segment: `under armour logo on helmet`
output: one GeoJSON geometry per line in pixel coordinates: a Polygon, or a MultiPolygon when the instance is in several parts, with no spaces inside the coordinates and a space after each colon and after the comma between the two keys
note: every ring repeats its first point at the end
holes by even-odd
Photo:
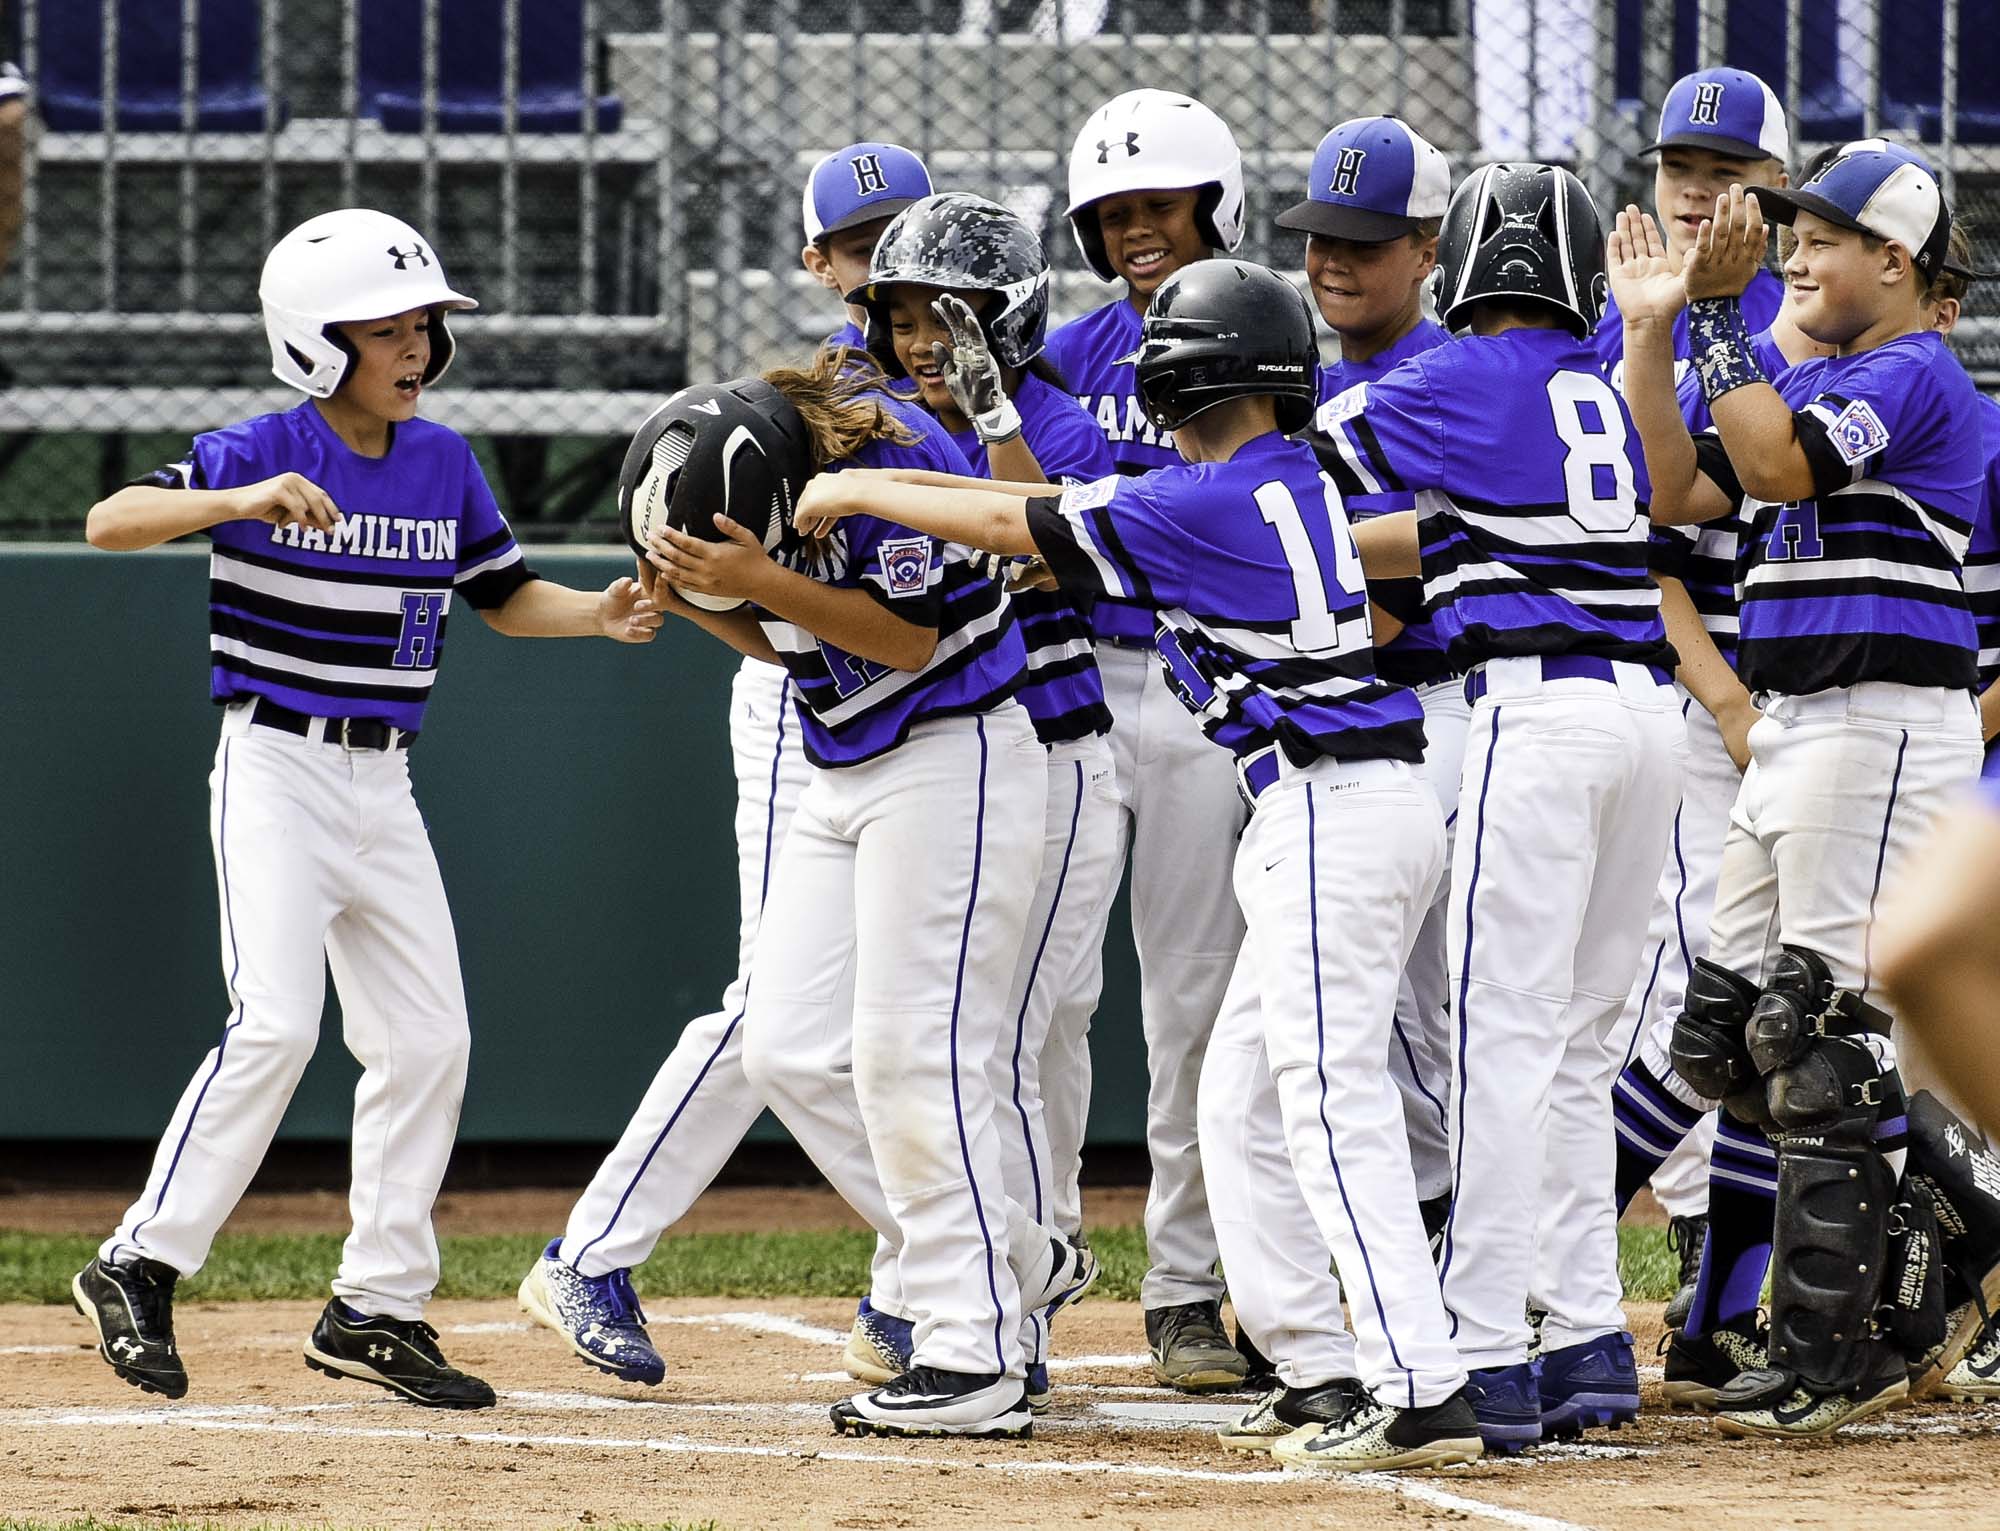
{"type": "Polygon", "coordinates": [[[1135,155],[1139,150],[1139,138],[1137,132],[1129,131],[1124,134],[1122,144],[1114,140],[1100,139],[1097,143],[1097,164],[1107,164],[1113,149],[1121,148],[1127,157],[1135,155]]]}
{"type": "Polygon", "coordinates": [[[1353,196],[1358,194],[1358,184],[1362,166],[1368,151],[1359,148],[1347,147],[1340,150],[1333,171],[1330,190],[1334,196],[1353,196]]]}
{"type": "Polygon", "coordinates": [[[1697,84],[1689,117],[1690,125],[1718,125],[1724,86],[1717,81],[1697,84]]]}
{"type": "Polygon", "coordinates": [[[850,165],[856,180],[858,195],[864,197],[876,195],[890,190],[878,156],[872,152],[852,158],[850,165]]]}
{"type": "Polygon", "coordinates": [[[398,271],[408,269],[408,262],[413,260],[423,267],[428,267],[431,263],[427,253],[421,244],[415,244],[406,251],[393,246],[388,248],[387,253],[394,259],[395,267],[398,271]]]}

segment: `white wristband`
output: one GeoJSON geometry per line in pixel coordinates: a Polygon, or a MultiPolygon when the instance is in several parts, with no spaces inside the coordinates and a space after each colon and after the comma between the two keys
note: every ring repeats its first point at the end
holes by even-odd
{"type": "Polygon", "coordinates": [[[1021,434],[1022,422],[1018,410],[1012,400],[1003,396],[999,404],[993,410],[973,417],[972,424],[980,442],[988,446],[1001,444],[1021,434]]]}

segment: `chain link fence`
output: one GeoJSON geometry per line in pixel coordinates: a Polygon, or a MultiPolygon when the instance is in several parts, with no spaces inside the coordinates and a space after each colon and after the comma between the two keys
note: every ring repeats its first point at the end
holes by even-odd
{"type": "MultiPolygon", "coordinates": [[[[901,141],[924,156],[940,189],[972,189],[1006,202],[1040,229],[1057,269],[1055,318],[1075,316],[1112,294],[1084,268],[1063,219],[1068,145],[1088,111],[1139,84],[1188,91],[1228,120],[1246,157],[1248,256],[1289,270],[1303,254],[1270,220],[1300,195],[1315,142],[1337,120],[1394,111],[1447,153],[1456,177],[1484,159],[1533,156],[1573,165],[1600,201],[1651,200],[1651,163],[1640,156],[1673,78],[1721,62],[1762,74],[1787,107],[1795,170],[1822,146],[1882,132],[1919,147],[1934,162],[1985,267],[2000,264],[2000,0],[705,0],[11,0],[0,43],[31,89],[20,154],[20,229],[0,290],[0,537],[71,538],[94,497],[183,448],[190,433],[297,400],[270,380],[255,290],[263,253],[287,227],[335,205],[375,205],[415,222],[482,310],[455,323],[461,359],[427,411],[471,436],[522,535],[542,540],[605,540],[622,439],[661,393],[689,377],[726,376],[798,354],[840,322],[839,306],[799,266],[801,181],[822,152],[859,138],[901,141]]],[[[2000,383],[2000,292],[1976,286],[1956,341],[1985,385],[2000,383]]]]}

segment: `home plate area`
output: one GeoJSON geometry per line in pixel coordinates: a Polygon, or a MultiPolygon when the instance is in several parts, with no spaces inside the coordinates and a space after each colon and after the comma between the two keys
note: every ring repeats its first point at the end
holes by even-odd
{"type": "MultiPolygon", "coordinates": [[[[495,1384],[499,1407],[470,1415],[419,1410],[365,1386],[308,1373],[298,1354],[318,1307],[310,1303],[183,1304],[177,1330],[193,1387],[178,1404],[134,1393],[89,1351],[80,1319],[55,1307],[0,1307],[0,1505],[15,1515],[81,1514],[247,1526],[412,1527],[449,1523],[515,1527],[713,1522],[717,1526],[965,1527],[1012,1524],[1195,1528],[1254,1520],[1258,1526],[1490,1525],[1551,1530],[1659,1526],[1699,1505],[1704,1522],[1778,1528],[1990,1523],[2000,1451],[2000,1410],[1936,1405],[1900,1411],[1819,1446],[1722,1441],[1699,1416],[1659,1412],[1656,1366],[1649,1371],[1648,1411],[1634,1428],[1509,1459],[1408,1476],[1299,1474],[1218,1447],[1212,1432],[1250,1404],[1247,1394],[1188,1398],[1153,1385],[1136,1305],[1088,1300],[1058,1325],[1055,1404],[1027,1442],[853,1440],[833,1434],[826,1410],[855,1386],[837,1369],[851,1307],[843,1302],[679,1301],[651,1317],[670,1375],[656,1390],[617,1382],[584,1366],[505,1302],[437,1302],[432,1314],[449,1357],[495,1384]]],[[[1660,1335],[1657,1305],[1633,1305],[1641,1355],[1650,1357],[1660,1335]]]]}

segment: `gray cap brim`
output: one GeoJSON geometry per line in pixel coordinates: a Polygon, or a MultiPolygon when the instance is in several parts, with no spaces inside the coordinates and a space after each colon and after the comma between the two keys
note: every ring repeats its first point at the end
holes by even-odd
{"type": "Polygon", "coordinates": [[[891,219],[913,205],[919,198],[885,199],[859,206],[847,215],[824,228],[819,236],[820,240],[866,223],[891,219]]]}
{"type": "Polygon", "coordinates": [[[1308,199],[1292,206],[1276,218],[1276,226],[1282,229],[1363,243],[1383,243],[1411,234],[1422,220],[1402,215],[1387,214],[1337,203],[1308,199]]]}
{"type": "Polygon", "coordinates": [[[1732,157],[1753,161],[1777,158],[1757,144],[1720,135],[1689,132],[1672,135],[1649,145],[1640,152],[1644,154],[1654,153],[1668,147],[1685,147],[1702,149],[1732,157]]]}

